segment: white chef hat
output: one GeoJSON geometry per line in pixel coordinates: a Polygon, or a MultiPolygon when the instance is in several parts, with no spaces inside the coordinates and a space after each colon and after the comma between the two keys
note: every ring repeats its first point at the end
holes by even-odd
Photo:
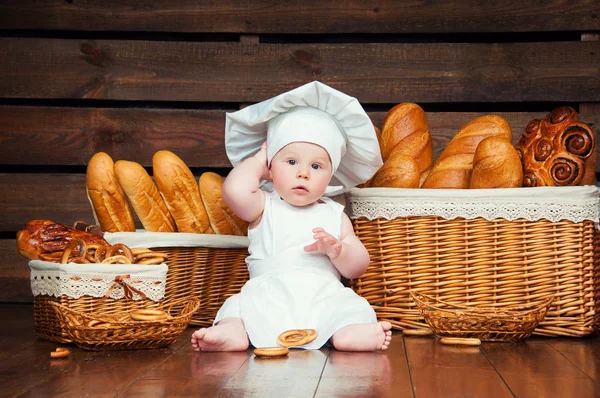
{"type": "Polygon", "coordinates": [[[338,194],[368,180],[382,165],[380,150],[373,124],[356,98],[349,96],[318,81],[314,81],[267,100],[226,115],[225,134],[225,143],[227,155],[234,166],[258,152],[263,142],[267,140],[268,163],[281,148],[292,142],[310,142],[321,146],[328,152],[334,171],[327,194],[331,195],[338,194]]]}

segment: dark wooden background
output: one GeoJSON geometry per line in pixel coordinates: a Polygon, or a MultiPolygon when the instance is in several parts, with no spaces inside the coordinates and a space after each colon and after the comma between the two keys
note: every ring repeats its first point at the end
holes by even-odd
{"type": "Polygon", "coordinates": [[[455,1],[402,2],[389,0],[309,1],[244,1],[66,0],[5,0],[0,2],[0,287],[0,302],[31,302],[27,261],[15,252],[15,232],[31,219],[47,219],[68,224],[77,220],[94,221],[85,192],[85,172],[87,162],[96,151],[106,151],[115,159],[137,160],[149,169],[154,152],[163,148],[176,152],[198,175],[208,170],[226,175],[230,168],[223,145],[224,113],[254,103],[316,79],[357,97],[379,127],[390,107],[402,102],[417,102],[426,112],[437,156],[461,125],[484,114],[500,114],[511,124],[515,143],[530,119],[543,117],[557,106],[572,105],[597,133],[600,129],[600,4],[597,0],[528,2],[504,0],[491,2],[455,1]]]}

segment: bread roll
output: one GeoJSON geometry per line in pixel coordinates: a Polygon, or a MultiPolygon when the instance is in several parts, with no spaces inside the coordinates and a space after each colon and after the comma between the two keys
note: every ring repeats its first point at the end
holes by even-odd
{"type": "Polygon", "coordinates": [[[519,155],[517,151],[511,142],[501,137],[494,136],[486,138],[480,142],[475,153],[473,163],[473,170],[470,182],[470,188],[509,188],[522,186],[523,176],[522,164],[519,155]]]}
{"type": "Polygon", "coordinates": [[[509,124],[502,118],[495,115],[486,115],[473,120],[466,125],[455,135],[439,157],[432,169],[430,174],[422,185],[423,188],[469,188],[473,165],[473,158],[477,147],[482,140],[488,137],[497,136],[512,142],[512,134],[509,124]]]}
{"type": "Polygon", "coordinates": [[[212,229],[218,234],[229,235],[247,235],[248,223],[240,218],[227,206],[222,197],[222,186],[225,179],[216,173],[206,172],[199,177],[199,187],[203,203],[208,215],[212,229]]]}
{"type": "Polygon", "coordinates": [[[370,187],[412,188],[418,188],[420,181],[420,175],[418,166],[416,162],[411,156],[398,152],[394,152],[377,172],[371,181],[370,187]]]}
{"type": "Polygon", "coordinates": [[[577,113],[573,108],[564,106],[555,109],[542,120],[536,119],[530,121],[516,146],[522,160],[524,176],[523,181],[523,186],[553,186],[576,185],[593,185],[595,181],[596,148],[594,132],[588,125],[579,121],[577,113]]]}
{"type": "Polygon", "coordinates": [[[116,162],[114,167],[117,178],[128,198],[135,212],[146,230],[152,232],[173,232],[177,230],[174,221],[156,187],[151,178],[146,171],[140,164],[130,161],[120,160],[116,162]]]}
{"type": "Polygon", "coordinates": [[[203,234],[209,233],[213,233],[207,214],[202,201],[196,180],[189,168],[180,158],[171,151],[162,150],[155,153],[153,157],[153,172],[157,187],[163,198],[177,226],[178,232],[187,232],[203,234]]]}
{"type": "Polygon", "coordinates": [[[96,222],[103,231],[112,232],[131,232],[135,231],[135,224],[132,212],[129,203],[123,190],[118,181],[114,171],[114,163],[111,157],[107,154],[103,152],[98,152],[92,156],[88,164],[86,174],[86,192],[91,205],[96,222]]]}
{"type": "Polygon", "coordinates": [[[419,105],[412,103],[401,103],[392,108],[387,114],[382,128],[381,137],[381,149],[384,162],[389,158],[394,151],[411,156],[415,160],[420,172],[420,185],[423,183],[430,172],[433,164],[433,148],[432,141],[425,113],[419,105]]]}

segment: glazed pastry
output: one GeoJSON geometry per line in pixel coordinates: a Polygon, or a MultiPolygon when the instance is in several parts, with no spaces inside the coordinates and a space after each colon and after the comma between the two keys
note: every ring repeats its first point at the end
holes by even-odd
{"type": "Polygon", "coordinates": [[[523,165],[523,186],[531,187],[537,186],[593,185],[595,180],[595,171],[596,153],[594,133],[588,125],[579,121],[576,111],[569,107],[561,107],[554,110],[542,120],[534,119],[527,126],[525,131],[516,146],[523,165]]]}

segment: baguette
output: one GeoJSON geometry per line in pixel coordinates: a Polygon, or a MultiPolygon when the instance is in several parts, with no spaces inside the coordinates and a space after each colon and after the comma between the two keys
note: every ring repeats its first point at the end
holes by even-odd
{"type": "Polygon", "coordinates": [[[246,235],[248,228],[248,222],[241,219],[229,208],[222,198],[222,187],[224,180],[220,175],[212,172],[204,172],[199,179],[199,187],[202,200],[210,221],[210,225],[216,234],[231,235],[246,235]]]}
{"type": "Polygon", "coordinates": [[[86,190],[87,196],[92,208],[94,219],[103,231],[112,232],[131,232],[135,231],[135,224],[133,215],[130,206],[125,194],[114,172],[114,163],[111,157],[107,154],[103,152],[98,152],[92,156],[88,164],[86,174],[86,190]]]}
{"type": "Polygon", "coordinates": [[[471,176],[473,168],[473,160],[476,149],[480,142],[484,139],[491,136],[497,136],[512,142],[512,132],[507,122],[501,117],[494,115],[486,115],[473,120],[459,130],[441,154],[433,167],[431,172],[422,185],[423,188],[469,188],[471,176]]]}
{"type": "Polygon", "coordinates": [[[180,158],[171,151],[162,150],[155,153],[152,160],[153,166],[153,172],[156,184],[177,226],[178,232],[187,232],[203,234],[208,233],[213,233],[206,210],[202,201],[196,180],[189,168],[180,158]]]}
{"type": "Polygon", "coordinates": [[[473,166],[473,170],[470,182],[470,188],[509,188],[522,186],[523,176],[523,170],[520,157],[516,149],[509,140],[499,137],[493,136],[483,139],[478,146],[474,155],[473,166]]]}
{"type": "Polygon", "coordinates": [[[411,156],[398,152],[393,152],[390,158],[387,159],[383,165],[377,172],[371,180],[370,187],[412,188],[418,188],[420,183],[420,175],[418,166],[416,162],[411,156]]]}
{"type": "Polygon", "coordinates": [[[128,198],[135,212],[146,230],[150,232],[176,232],[176,225],[164,202],[151,178],[146,171],[140,164],[130,161],[120,160],[116,162],[114,167],[117,178],[128,198]]]}
{"type": "Polygon", "coordinates": [[[384,162],[392,156],[392,153],[397,152],[407,155],[413,158],[417,164],[420,175],[419,182],[419,186],[421,186],[431,171],[433,163],[433,147],[432,140],[425,113],[421,107],[414,103],[401,103],[392,108],[387,114],[382,128],[381,137],[381,151],[384,162]]]}

